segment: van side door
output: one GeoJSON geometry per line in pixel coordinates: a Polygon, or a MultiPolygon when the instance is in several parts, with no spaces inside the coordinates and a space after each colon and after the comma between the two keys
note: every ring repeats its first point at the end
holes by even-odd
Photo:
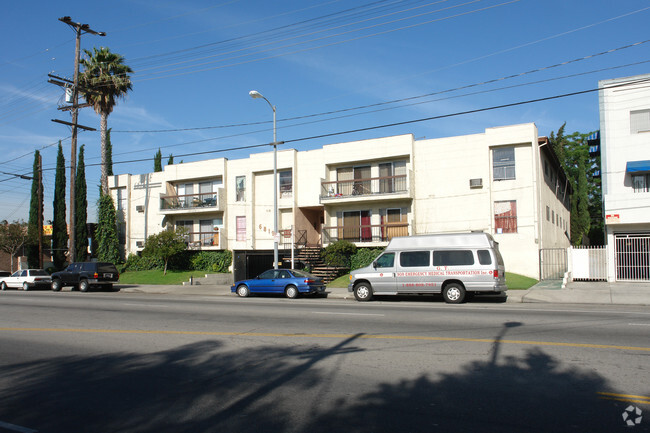
{"type": "Polygon", "coordinates": [[[373,275],[367,277],[372,287],[374,293],[380,292],[395,293],[396,291],[395,268],[395,252],[386,252],[377,258],[372,265],[374,269],[373,275]]]}
{"type": "Polygon", "coordinates": [[[419,251],[401,251],[399,254],[399,259],[396,271],[397,279],[397,287],[398,293],[432,293],[439,290],[435,283],[432,275],[431,260],[431,251],[427,250],[419,251]]]}

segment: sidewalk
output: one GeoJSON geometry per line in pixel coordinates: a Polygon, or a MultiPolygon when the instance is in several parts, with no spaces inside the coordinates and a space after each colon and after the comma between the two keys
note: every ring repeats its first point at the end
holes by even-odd
{"type": "MultiPolygon", "coordinates": [[[[571,304],[592,304],[643,305],[650,306],[650,282],[637,283],[619,282],[615,283],[599,282],[571,282],[563,289],[557,284],[542,282],[526,290],[507,290],[507,303],[548,303],[571,304]]],[[[171,285],[117,285],[123,293],[143,293],[197,296],[237,296],[231,292],[229,285],[195,285],[191,286],[171,285]]],[[[348,292],[346,288],[333,288],[327,287],[328,298],[354,300],[353,294],[348,292]]]]}

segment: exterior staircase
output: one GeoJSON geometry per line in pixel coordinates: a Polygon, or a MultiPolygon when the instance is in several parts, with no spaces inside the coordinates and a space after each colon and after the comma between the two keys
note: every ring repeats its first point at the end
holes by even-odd
{"type": "MultiPolygon", "coordinates": [[[[305,247],[298,249],[294,257],[295,262],[302,263],[304,267],[309,269],[311,274],[322,279],[325,284],[327,284],[337,278],[344,273],[348,271],[348,268],[342,267],[329,266],[324,263],[321,257],[322,247],[305,246],[305,247]]],[[[300,268],[300,265],[296,264],[296,268],[300,268]]],[[[285,257],[285,261],[291,260],[286,258],[285,257]]]]}

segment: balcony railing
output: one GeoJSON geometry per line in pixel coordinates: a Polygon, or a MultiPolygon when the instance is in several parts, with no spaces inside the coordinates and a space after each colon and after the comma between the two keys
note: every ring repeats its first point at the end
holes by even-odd
{"type": "Polygon", "coordinates": [[[163,195],[160,196],[160,209],[163,210],[189,209],[198,208],[216,208],[218,205],[218,192],[210,192],[208,193],[202,193],[182,195],[167,196],[163,195]]]}
{"type": "Polygon", "coordinates": [[[369,195],[398,193],[407,191],[407,175],[391,176],[349,180],[329,181],[321,183],[321,198],[326,199],[338,198],[369,195]]]}
{"type": "Polygon", "coordinates": [[[387,224],[373,225],[347,226],[334,226],[322,228],[323,238],[325,243],[331,243],[340,240],[346,240],[350,242],[362,243],[367,242],[387,242],[395,236],[409,236],[408,223],[385,223],[387,224]]]}
{"type": "Polygon", "coordinates": [[[213,231],[205,232],[190,232],[185,235],[185,241],[189,249],[199,249],[205,247],[218,247],[220,243],[220,235],[218,230],[213,231]]]}

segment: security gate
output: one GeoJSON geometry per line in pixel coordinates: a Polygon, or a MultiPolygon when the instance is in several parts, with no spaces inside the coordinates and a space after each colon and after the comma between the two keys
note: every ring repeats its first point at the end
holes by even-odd
{"type": "Polygon", "coordinates": [[[563,248],[555,248],[551,249],[539,249],[540,257],[540,276],[541,280],[563,279],[564,276],[568,269],[567,253],[567,249],[563,248]]]}
{"type": "Polygon", "coordinates": [[[607,247],[603,246],[597,247],[592,247],[579,246],[570,248],[572,269],[571,268],[572,279],[576,280],[591,281],[596,280],[607,281],[607,247]]]}
{"type": "Polygon", "coordinates": [[[616,281],[645,281],[650,280],[650,234],[646,233],[640,233],[638,234],[615,234],[615,240],[616,248],[615,252],[616,266],[616,281]]]}

